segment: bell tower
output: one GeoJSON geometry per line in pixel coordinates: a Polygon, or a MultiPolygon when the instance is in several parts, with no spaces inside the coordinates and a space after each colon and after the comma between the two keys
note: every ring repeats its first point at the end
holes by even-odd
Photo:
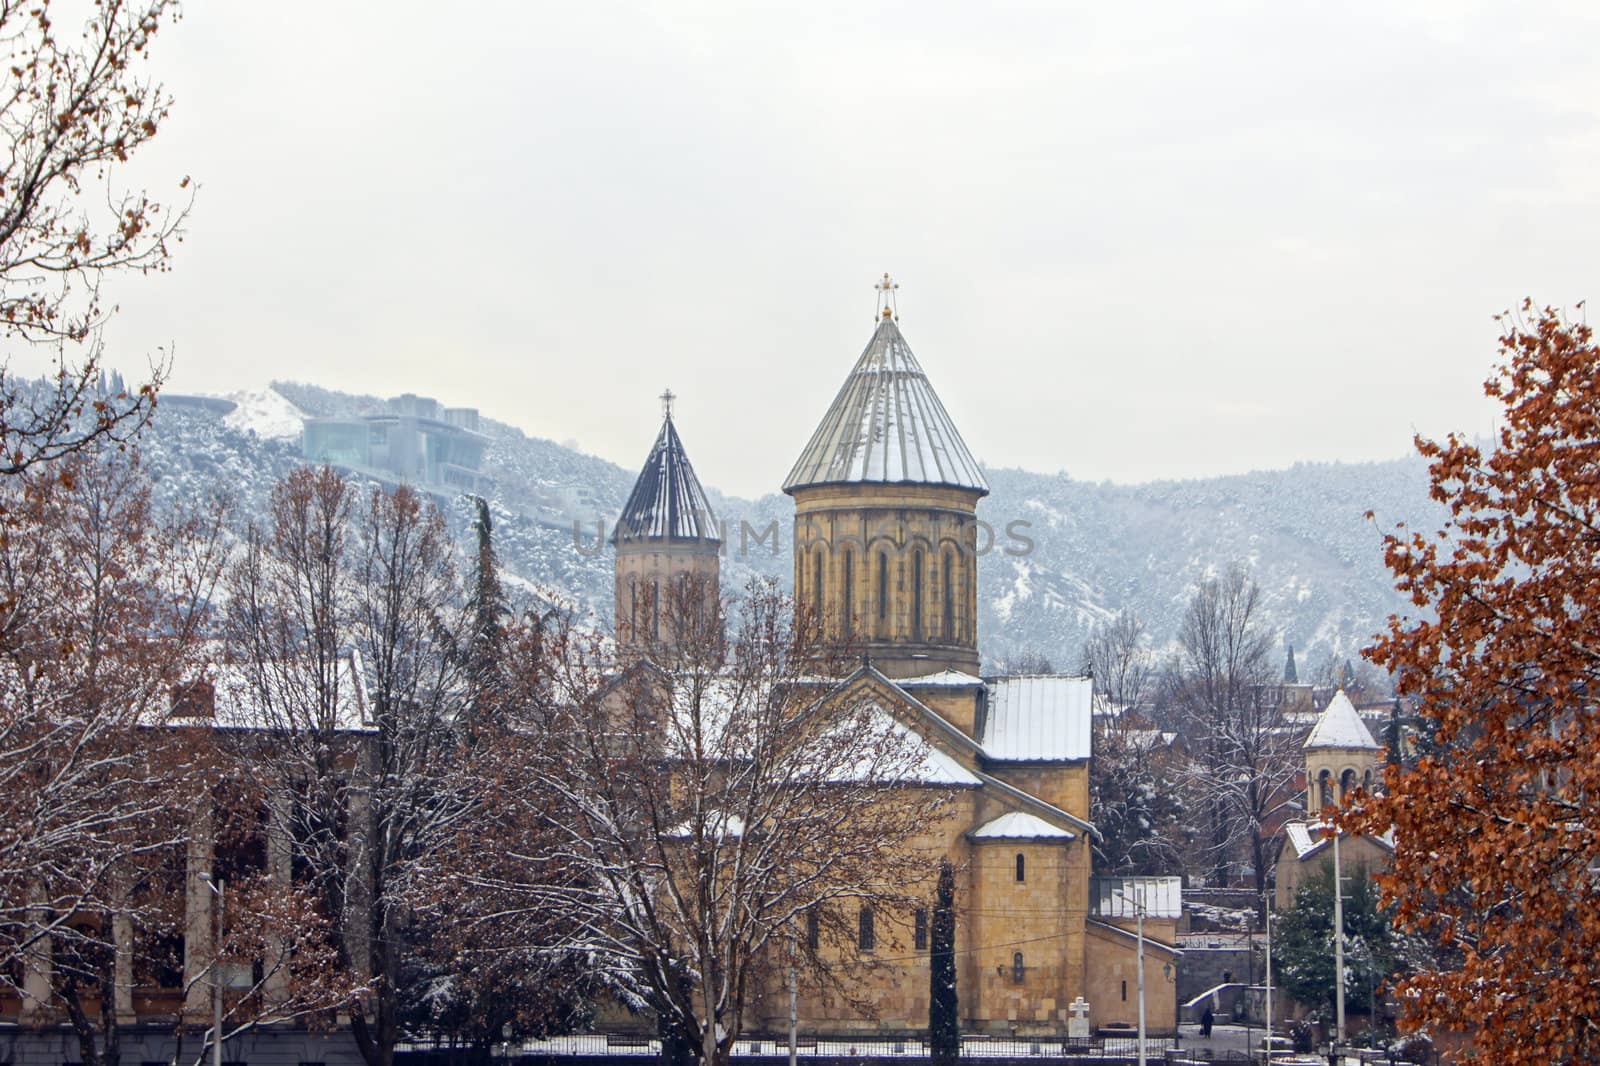
{"type": "Polygon", "coordinates": [[[663,422],[657,438],[625,504],[611,540],[616,550],[614,609],[618,650],[626,659],[670,653],[689,641],[708,636],[720,622],[720,539],[718,523],[676,430],[671,406],[676,398],[669,388],[662,394],[663,422]]]}
{"type": "Polygon", "coordinates": [[[1343,689],[1339,689],[1319,717],[1303,747],[1306,760],[1307,806],[1308,817],[1315,818],[1325,805],[1339,805],[1347,794],[1359,787],[1370,791],[1373,786],[1379,746],[1343,689]]]}
{"type": "Polygon", "coordinates": [[[902,679],[950,669],[977,674],[976,503],[989,492],[987,483],[897,326],[894,283],[886,273],[878,283],[876,326],[868,344],[782,486],[796,504],[794,545],[796,598],[803,609],[814,613],[830,643],[862,650],[888,676],[902,679]]]}

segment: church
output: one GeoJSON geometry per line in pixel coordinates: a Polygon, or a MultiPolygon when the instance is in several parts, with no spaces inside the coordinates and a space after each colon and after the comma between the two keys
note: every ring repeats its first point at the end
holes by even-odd
{"type": "MultiPolygon", "coordinates": [[[[936,748],[947,771],[937,787],[957,789],[956,817],[927,846],[957,867],[957,982],[963,1031],[1001,1035],[1064,1035],[1135,1027],[1138,1017],[1138,918],[1143,917],[1146,1025],[1152,1035],[1176,1031],[1178,878],[1094,878],[1089,804],[1092,680],[1068,675],[981,676],[978,626],[978,503],[989,493],[985,477],[899,329],[891,282],[884,276],[873,334],[781,486],[794,502],[794,592],[798,608],[819,620],[825,639],[862,650],[862,663],[842,686],[851,699],[870,700],[936,748]]],[[[669,409],[617,526],[615,604],[617,642],[662,635],[651,604],[679,576],[716,584],[722,547],[717,523],[669,409]]],[[[855,997],[801,996],[801,1031],[907,1033],[928,1028],[929,959],[924,942],[918,950],[867,966],[855,997]]],[[[780,995],[762,996],[757,1026],[774,1033],[787,1026],[787,1004],[780,995]]],[[[865,934],[856,949],[869,954],[877,948],[865,934]]]]}

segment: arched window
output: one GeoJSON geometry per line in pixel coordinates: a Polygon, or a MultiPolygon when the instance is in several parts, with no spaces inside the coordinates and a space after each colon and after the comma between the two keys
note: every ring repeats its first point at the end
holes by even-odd
{"type": "Polygon", "coordinates": [[[853,562],[852,553],[847,550],[842,554],[841,567],[841,631],[847,640],[851,637],[853,629],[853,562]]]}
{"type": "Polygon", "coordinates": [[[820,614],[824,609],[825,603],[824,568],[824,557],[823,552],[820,547],[815,553],[813,561],[813,580],[812,584],[813,602],[816,609],[820,614]]]}
{"type": "Polygon", "coordinates": [[[661,608],[659,582],[652,579],[650,587],[651,636],[653,641],[659,641],[660,635],[660,618],[661,608]]]}
{"type": "Polygon", "coordinates": [[[1333,789],[1332,777],[1329,771],[1323,769],[1318,776],[1318,786],[1316,804],[1318,809],[1335,804],[1333,789]]]}
{"type": "Polygon", "coordinates": [[[913,553],[912,582],[912,612],[911,623],[912,639],[920,641],[923,636],[923,553],[919,550],[913,553]]]}
{"type": "Polygon", "coordinates": [[[1372,790],[1372,783],[1373,779],[1372,772],[1370,769],[1363,773],[1362,783],[1362,787],[1364,791],[1370,794],[1372,790]]]}
{"type": "Polygon", "coordinates": [[[1025,882],[1025,855],[1019,852],[1015,858],[1015,881],[1020,882],[1025,882]]]}
{"type": "Polygon", "coordinates": [[[955,614],[954,606],[953,553],[945,551],[942,573],[942,608],[943,618],[942,633],[946,641],[956,640],[954,620],[955,614]]]}
{"type": "Polygon", "coordinates": [[[815,951],[820,945],[820,917],[818,905],[814,904],[806,910],[806,941],[809,948],[815,951]]]}
{"type": "Polygon", "coordinates": [[[1013,960],[1013,971],[1012,976],[1015,983],[1023,983],[1025,974],[1024,959],[1022,952],[1019,951],[1014,953],[1013,960]]]}
{"type": "Polygon", "coordinates": [[[859,919],[858,940],[860,950],[865,951],[875,950],[875,932],[874,915],[871,907],[863,907],[860,912],[859,919]]]}
{"type": "Polygon", "coordinates": [[[1355,791],[1358,781],[1358,777],[1354,768],[1345,770],[1341,776],[1340,785],[1340,801],[1344,800],[1355,791]]]}
{"type": "Polygon", "coordinates": [[[914,913],[914,950],[923,951],[928,949],[929,937],[929,912],[927,908],[917,908],[914,913]]]}
{"type": "Polygon", "coordinates": [[[878,617],[881,622],[887,619],[888,607],[888,562],[887,553],[880,551],[878,557],[878,582],[877,599],[878,617]]]}

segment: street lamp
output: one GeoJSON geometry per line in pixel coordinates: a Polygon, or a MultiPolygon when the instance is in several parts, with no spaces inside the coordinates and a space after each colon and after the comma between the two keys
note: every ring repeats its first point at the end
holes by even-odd
{"type": "Polygon", "coordinates": [[[217,896],[214,944],[214,954],[211,977],[213,989],[214,1024],[213,1043],[213,1066],[222,1066],[222,1011],[223,999],[221,965],[225,896],[225,881],[203,871],[197,877],[217,896]]]}

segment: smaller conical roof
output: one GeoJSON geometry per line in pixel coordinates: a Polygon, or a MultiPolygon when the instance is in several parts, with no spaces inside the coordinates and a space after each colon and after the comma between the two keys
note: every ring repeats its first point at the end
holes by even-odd
{"type": "Polygon", "coordinates": [[[867,483],[943,485],[988,494],[987,482],[887,309],[872,337],[783,485],[785,493],[813,485],[867,483]]]}
{"type": "Polygon", "coordinates": [[[624,506],[612,539],[614,544],[641,540],[720,543],[719,527],[704,490],[687,456],[669,412],[659,434],[624,506]]]}
{"type": "Polygon", "coordinates": [[[1305,744],[1304,749],[1377,750],[1379,746],[1344,691],[1340,688],[1320,716],[1305,744]]]}

